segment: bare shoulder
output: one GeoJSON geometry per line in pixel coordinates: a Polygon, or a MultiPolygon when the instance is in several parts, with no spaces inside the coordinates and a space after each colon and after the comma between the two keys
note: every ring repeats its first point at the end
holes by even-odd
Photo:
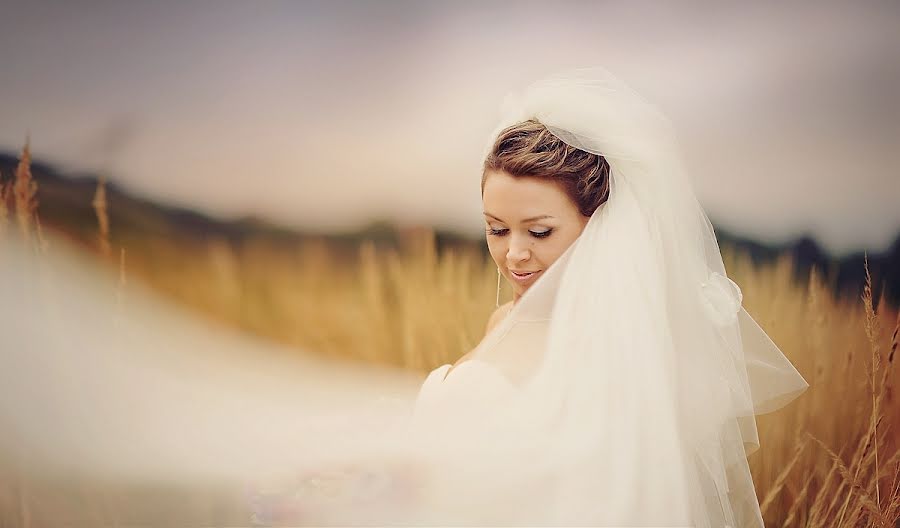
{"type": "Polygon", "coordinates": [[[498,307],[491,315],[488,320],[486,328],[485,334],[490,333],[493,328],[507,315],[512,305],[513,301],[508,301],[508,302],[498,307]]]}

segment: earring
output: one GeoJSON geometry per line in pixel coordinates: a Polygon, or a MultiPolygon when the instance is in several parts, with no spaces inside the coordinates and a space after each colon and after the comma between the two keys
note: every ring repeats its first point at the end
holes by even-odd
{"type": "Polygon", "coordinates": [[[498,265],[497,270],[497,284],[496,301],[496,305],[499,309],[500,304],[499,303],[500,294],[501,280],[501,273],[498,265]]]}

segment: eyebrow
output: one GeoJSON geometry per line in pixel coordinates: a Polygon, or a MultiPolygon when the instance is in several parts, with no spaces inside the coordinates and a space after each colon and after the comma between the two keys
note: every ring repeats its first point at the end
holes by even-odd
{"type": "MultiPolygon", "coordinates": [[[[549,218],[556,218],[550,215],[542,215],[533,217],[522,220],[524,222],[529,222],[549,218]]],[[[485,211],[484,210],[483,214],[492,218],[499,221],[504,222],[503,220],[485,211]]]]}

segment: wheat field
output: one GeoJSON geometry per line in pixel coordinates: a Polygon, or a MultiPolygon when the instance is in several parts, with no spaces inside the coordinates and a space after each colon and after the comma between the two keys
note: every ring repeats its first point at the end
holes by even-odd
{"type": "MultiPolygon", "coordinates": [[[[422,372],[455,360],[479,342],[495,302],[496,270],[478,247],[437,248],[433,231],[426,229],[405,232],[397,249],[365,241],[354,251],[335,248],[325,239],[291,247],[260,241],[236,247],[224,239],[188,242],[175,240],[124,241],[115,239],[115,226],[109,226],[102,181],[93,205],[98,217],[96,239],[80,243],[121,276],[120,289],[126,298],[130,281],[141,281],[205,315],[266,338],[327,355],[396,366],[422,372]]],[[[748,458],[767,526],[844,527],[900,527],[900,403],[897,392],[898,309],[871,295],[871,284],[859,300],[838,299],[815,270],[799,282],[789,257],[765,266],[755,265],[747,255],[723,247],[727,272],[742,288],[745,306],[807,380],[811,388],[784,409],[758,418],[761,449],[748,458]]],[[[30,155],[26,146],[14,179],[0,187],[0,247],[5,236],[29,239],[38,252],[50,253],[37,210],[39,191],[29,172],[30,155]]],[[[0,526],[36,526],[55,514],[46,510],[63,502],[43,496],[53,490],[8,474],[0,477],[0,526]]],[[[95,525],[120,524],[115,509],[128,503],[127,495],[101,483],[80,483],[75,507],[90,510],[95,525]]],[[[232,518],[198,498],[191,503],[196,518],[211,524],[232,518]]]]}

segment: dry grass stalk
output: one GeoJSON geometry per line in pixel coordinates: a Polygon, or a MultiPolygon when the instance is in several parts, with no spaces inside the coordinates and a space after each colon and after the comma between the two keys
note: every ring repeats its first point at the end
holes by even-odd
{"type": "Polygon", "coordinates": [[[0,236],[3,236],[7,227],[9,220],[9,199],[11,192],[11,185],[3,181],[2,174],[0,174],[0,236]]]}
{"type": "MultiPolygon", "coordinates": [[[[825,518],[834,507],[837,500],[837,494],[831,496],[832,500],[826,507],[825,502],[829,497],[828,493],[823,492],[823,490],[830,490],[831,484],[837,472],[838,463],[843,450],[836,460],[832,460],[831,466],[824,480],[820,486],[811,506],[809,507],[808,516],[808,526],[820,526],[822,523],[818,521],[825,518]]],[[[792,507],[792,509],[796,508],[799,504],[795,503],[792,507]]],[[[811,471],[810,476],[815,475],[815,472],[811,471]]]]}
{"type": "Polygon", "coordinates": [[[126,251],[123,246],[120,250],[119,275],[119,280],[117,290],[117,305],[120,309],[123,303],[125,286],[126,286],[126,272],[125,261],[126,251]]]}
{"type": "Polygon", "coordinates": [[[888,362],[892,364],[898,347],[898,339],[900,339],[900,310],[898,310],[895,325],[892,333],[890,351],[888,357],[888,362]]]}
{"type": "Polygon", "coordinates": [[[896,468],[897,464],[900,464],[900,449],[892,455],[894,456],[889,457],[883,465],[884,469],[883,473],[879,473],[879,479],[890,475],[892,479],[892,484],[887,488],[891,491],[896,483],[897,475],[890,473],[889,475],[888,471],[890,467],[894,466],[894,470],[898,469],[896,468]]]}
{"type": "MultiPolygon", "coordinates": [[[[367,240],[360,245],[358,253],[362,301],[360,305],[373,324],[386,329],[390,327],[389,314],[384,308],[388,304],[387,293],[391,286],[382,273],[377,251],[374,242],[367,240]]],[[[360,354],[365,360],[374,361],[379,357],[379,351],[385,349],[385,334],[381,333],[372,337],[374,337],[364,349],[360,350],[360,354]]]]}
{"type": "Polygon", "coordinates": [[[789,474],[803,453],[808,442],[808,438],[805,437],[795,442],[795,447],[794,454],[790,460],[779,474],[774,483],[766,495],[760,506],[761,513],[765,515],[770,506],[778,496],[786,481],[789,474]]]}
{"type": "MultiPolygon", "coordinates": [[[[852,487],[852,480],[843,478],[837,481],[837,487],[831,492],[832,500],[823,512],[826,519],[837,505],[840,498],[844,498],[848,501],[852,492],[848,489],[852,487]],[[844,487],[848,488],[847,494],[844,494],[844,487]]],[[[864,435],[860,435],[857,446],[852,455],[850,465],[852,467],[860,467],[860,462],[868,437],[864,435]]],[[[842,458],[839,455],[836,459],[832,456],[832,460],[836,462],[835,470],[837,471],[838,476],[843,476],[840,470],[844,467],[842,458]]],[[[842,503],[835,515],[839,515],[845,509],[847,505],[842,503]]],[[[825,492],[830,491],[830,488],[822,487],[825,492]]]]}
{"type": "Polygon", "coordinates": [[[30,139],[27,138],[19,159],[15,175],[14,190],[16,213],[17,219],[23,239],[27,243],[31,238],[31,226],[37,210],[37,183],[32,179],[31,167],[30,139]]]}
{"type": "Polygon", "coordinates": [[[110,227],[107,206],[105,182],[105,178],[101,176],[98,180],[94,197],[92,202],[92,206],[97,217],[99,233],[98,234],[98,243],[101,254],[108,259],[111,253],[109,238],[110,227]]]}
{"type": "Polygon", "coordinates": [[[40,252],[45,254],[47,251],[49,246],[49,242],[44,238],[42,226],[39,215],[35,213],[34,218],[33,216],[37,238],[38,248],[40,252]]]}
{"type": "Polygon", "coordinates": [[[814,475],[811,473],[805,481],[803,486],[796,497],[787,514],[782,526],[787,527],[791,526],[805,499],[808,494],[810,485],[812,483],[814,475]]]}
{"type": "Polygon", "coordinates": [[[898,460],[895,465],[894,473],[892,478],[892,482],[890,488],[888,518],[900,517],[900,460],[898,460]]]}
{"type": "Polygon", "coordinates": [[[859,502],[857,504],[862,507],[878,520],[883,523],[885,520],[879,505],[875,503],[871,496],[856,476],[851,474],[850,470],[841,459],[839,455],[832,450],[820,440],[807,433],[810,439],[816,442],[827,453],[829,457],[836,465],[838,472],[842,477],[849,488],[844,505],[840,513],[838,523],[834,526],[843,526],[843,521],[850,499],[854,497],[854,491],[859,502]]]}
{"type": "MultiPolygon", "coordinates": [[[[878,465],[877,426],[881,419],[879,412],[880,397],[882,394],[881,387],[876,386],[876,374],[881,366],[880,346],[878,341],[879,329],[878,315],[874,310],[872,282],[866,253],[864,257],[865,281],[863,299],[866,318],[865,328],[871,351],[870,392],[872,401],[871,424],[871,439],[875,444],[873,451],[874,455],[875,474],[878,475],[878,465]]],[[[876,501],[880,508],[880,491],[876,477],[875,487],[876,501]]]]}

